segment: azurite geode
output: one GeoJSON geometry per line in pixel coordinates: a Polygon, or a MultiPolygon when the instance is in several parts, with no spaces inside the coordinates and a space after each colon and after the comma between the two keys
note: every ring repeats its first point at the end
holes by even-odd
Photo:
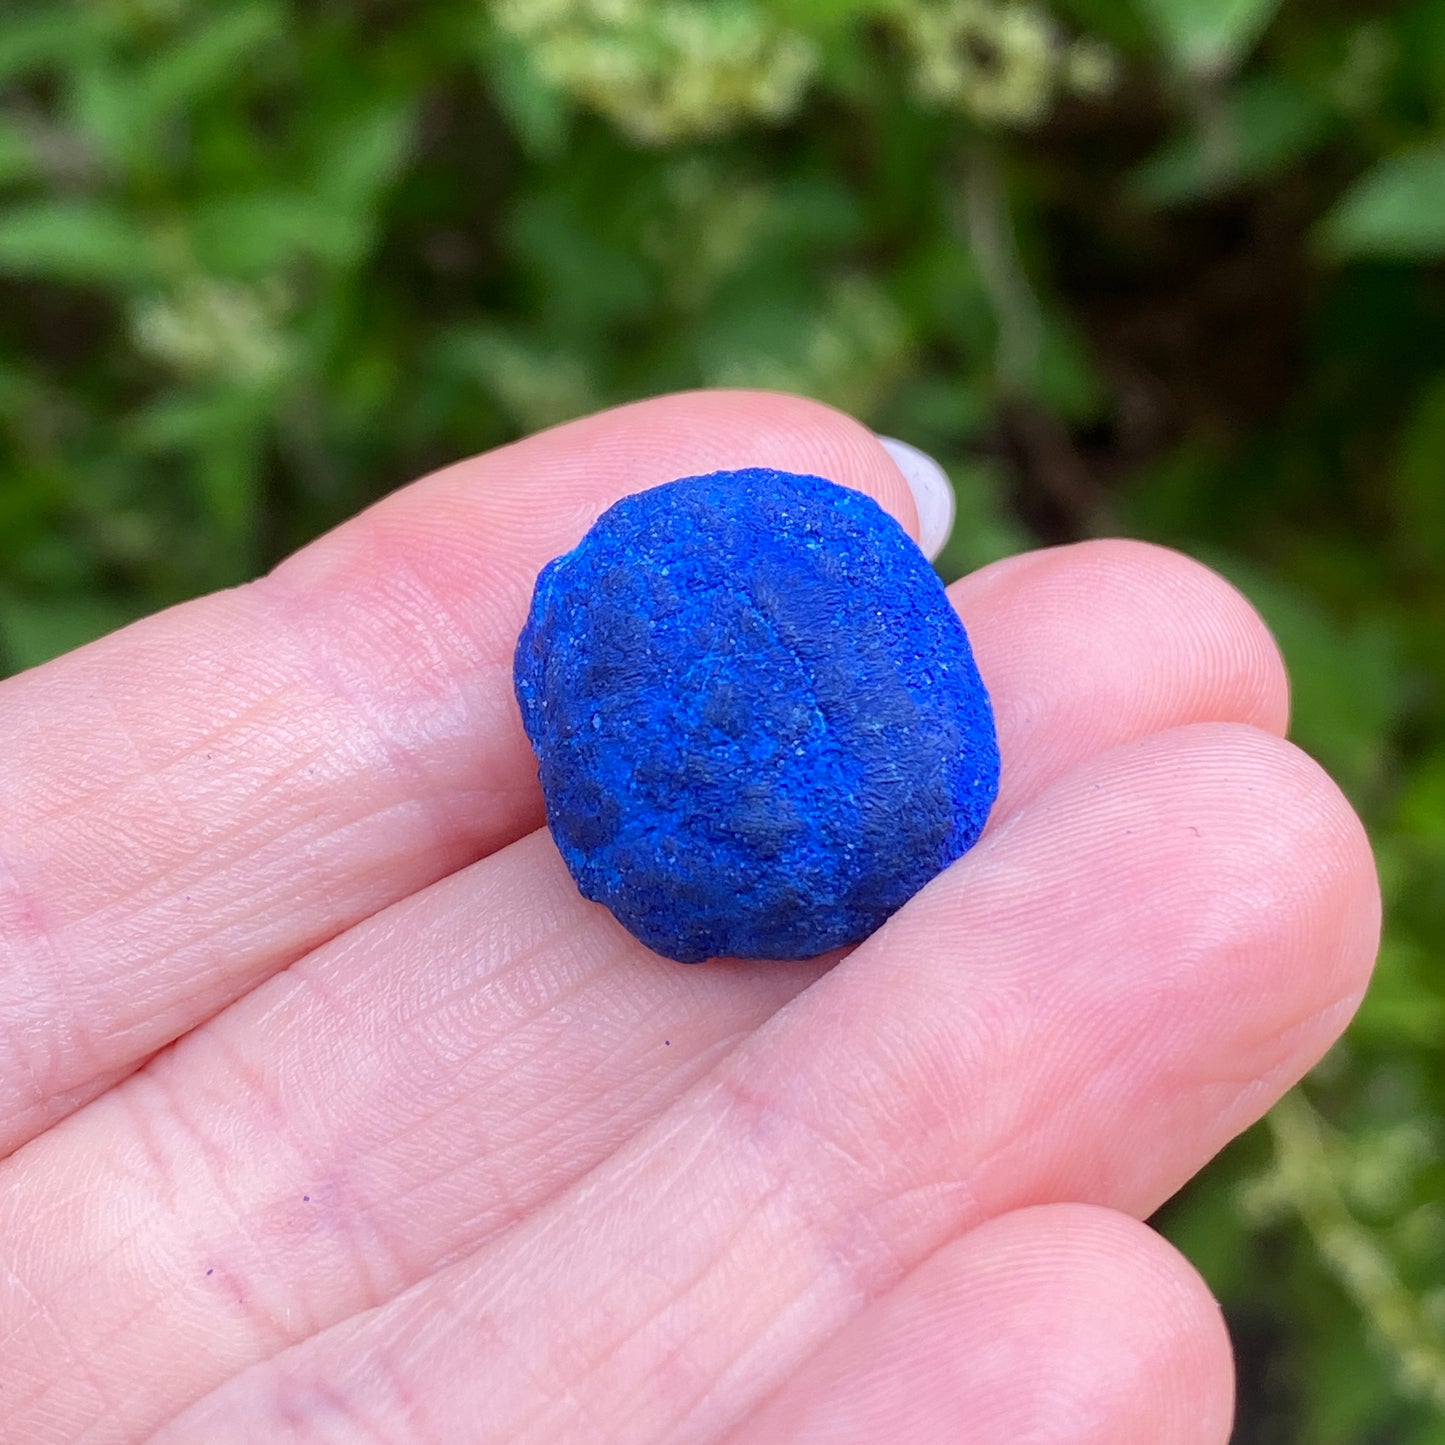
{"type": "Polygon", "coordinates": [[[657,952],[686,963],[714,957],[805,958],[860,941],[977,839],[997,793],[999,761],[991,707],[963,628],[934,571],[902,528],[869,497],[817,477],[751,469],[686,478],[627,497],[605,512],[576,548],[544,568],[515,654],[515,684],[525,728],[537,754],[551,832],[582,894],[608,907],[624,926],[657,952]]]}

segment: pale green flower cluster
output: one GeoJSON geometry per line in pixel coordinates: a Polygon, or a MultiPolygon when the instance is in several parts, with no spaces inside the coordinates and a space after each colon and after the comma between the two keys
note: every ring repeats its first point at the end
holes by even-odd
{"type": "MultiPolygon", "coordinates": [[[[602,114],[641,143],[659,145],[719,133],[751,119],[779,120],[794,112],[820,65],[819,48],[805,32],[786,22],[763,0],[494,0],[494,14],[503,31],[523,44],[543,81],[602,114]]],[[[1069,40],[1044,10],[1027,0],[880,0],[859,16],[896,32],[905,44],[918,94],[926,101],[958,109],[983,124],[1019,125],[1039,121],[1059,91],[1096,95],[1113,85],[1115,65],[1111,51],[1094,40],[1069,40]]]]}
{"type": "Polygon", "coordinates": [[[278,285],[246,286],[210,277],[186,277],[165,295],[155,295],[137,303],[130,318],[132,337],[138,350],[182,374],[195,377],[220,376],[260,383],[279,375],[288,361],[288,343],[282,328],[288,300],[278,285]]]}
{"type": "Polygon", "coordinates": [[[901,9],[898,18],[915,57],[915,79],[922,98],[959,109],[984,124],[1025,125],[1040,122],[1061,89],[1081,94],[1101,94],[1114,83],[1114,60],[1107,48],[1090,39],[1068,41],[1047,13],[1025,0],[945,0],[942,4],[920,0],[901,9]]]}
{"type": "Polygon", "coordinates": [[[721,132],[743,119],[779,119],[794,111],[819,61],[814,44],[749,0],[498,0],[493,9],[502,28],[524,43],[543,79],[606,116],[640,143],[659,144],[721,132]]]}
{"type": "Polygon", "coordinates": [[[1439,1128],[1414,1120],[1370,1138],[1348,1140],[1331,1133],[1299,1090],[1284,1098],[1266,1118],[1275,1150],[1272,1167],[1241,1190],[1241,1205],[1257,1225],[1272,1222],[1285,1210],[1296,1212],[1311,1235],[1326,1266],[1355,1301],[1381,1346],[1393,1356],[1401,1386],[1410,1394],[1445,1410],[1445,1297],[1438,1291],[1416,1298],[1401,1280],[1397,1256],[1437,1262],[1445,1245],[1445,1221],[1438,1206],[1428,1204],[1404,1214],[1388,1232],[1373,1227],[1360,1217],[1400,1211],[1419,1172],[1437,1164],[1442,1152],[1439,1128]]]}

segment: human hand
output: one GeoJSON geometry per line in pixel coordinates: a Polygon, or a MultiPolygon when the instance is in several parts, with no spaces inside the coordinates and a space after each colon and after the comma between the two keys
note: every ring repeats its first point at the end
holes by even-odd
{"type": "Polygon", "coordinates": [[[1285,741],[1286,680],[1268,632],[1233,589],[1187,558],[1134,542],[1097,542],[1014,557],[951,588],[993,696],[1004,762],[1001,794],[985,839],[841,963],[675,965],[654,957],[575,890],[541,824],[535,769],[512,699],[510,660],[535,575],[621,493],[688,474],[757,464],[818,473],[869,492],[912,528],[917,514],[902,476],[870,433],[818,405],[778,396],[715,393],[666,398],[572,424],[422,480],[302,551],[261,582],[179,607],[0,686],[6,776],[0,829],[0,1390],[3,1445],[284,1442],[930,1445],[930,1441],[1216,1445],[1229,1435],[1231,1362],[1220,1316],[1189,1265],[1139,1222],[1307,1069],[1339,1033],[1359,1001],[1376,948],[1379,900],[1367,840],[1341,794],[1285,741]]]}

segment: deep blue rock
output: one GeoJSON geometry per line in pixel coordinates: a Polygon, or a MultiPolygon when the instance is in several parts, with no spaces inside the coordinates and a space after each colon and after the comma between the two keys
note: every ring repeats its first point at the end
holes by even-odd
{"type": "Polygon", "coordinates": [[[935,573],[905,531],[869,497],[819,478],[752,469],[684,479],[627,497],[605,512],[576,548],[544,568],[515,654],[515,684],[525,727],[537,754],[551,832],[579,888],[657,952],[685,963],[713,957],[806,958],[861,940],[977,839],[997,792],[999,762],[991,707],[965,633],[935,573]]]}

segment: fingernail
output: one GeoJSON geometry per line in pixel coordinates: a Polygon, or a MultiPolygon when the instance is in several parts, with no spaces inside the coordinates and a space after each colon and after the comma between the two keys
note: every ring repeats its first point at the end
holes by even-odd
{"type": "Polygon", "coordinates": [[[955,517],[955,500],[952,485],[940,465],[924,452],[901,440],[880,435],[878,439],[890,455],[906,480],[914,497],[919,521],[919,546],[930,561],[936,558],[947,542],[953,528],[955,517]]]}

